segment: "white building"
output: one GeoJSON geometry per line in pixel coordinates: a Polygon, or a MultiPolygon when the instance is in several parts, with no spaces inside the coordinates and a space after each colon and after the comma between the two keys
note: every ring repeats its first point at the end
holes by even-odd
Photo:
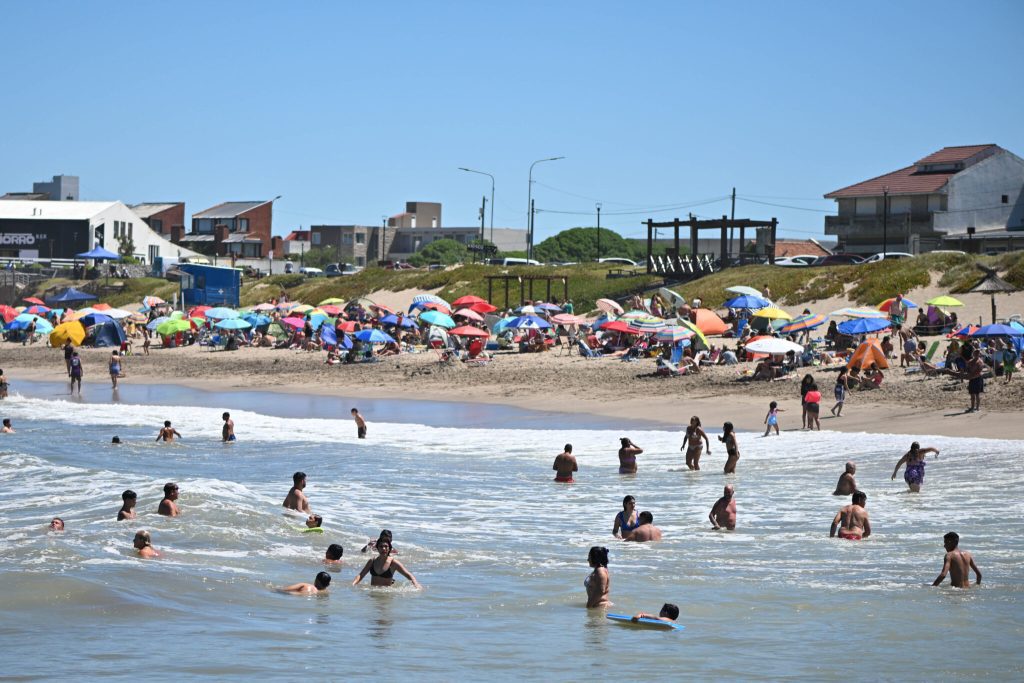
{"type": "Polygon", "coordinates": [[[193,251],[172,243],[155,232],[135,213],[121,201],[45,201],[9,200],[0,202],[0,258],[47,259],[74,259],[76,255],[99,246],[117,254],[121,240],[132,239],[133,255],[144,263],[152,264],[157,257],[174,258],[198,255],[193,251]]]}

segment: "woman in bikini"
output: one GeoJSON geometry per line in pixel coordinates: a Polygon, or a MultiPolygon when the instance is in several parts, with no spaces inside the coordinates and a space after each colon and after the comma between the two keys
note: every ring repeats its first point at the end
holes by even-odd
{"type": "Polygon", "coordinates": [[[623,510],[617,513],[613,526],[613,535],[620,538],[624,537],[634,530],[640,525],[635,503],[635,497],[628,495],[623,498],[623,510]]]}
{"type": "Polygon", "coordinates": [[[686,449],[686,464],[689,470],[699,470],[699,460],[704,449],[701,443],[702,438],[710,455],[710,445],[708,437],[701,427],[701,422],[698,416],[692,416],[684,436],[684,442],[680,450],[686,449]]]}
{"type": "Polygon", "coordinates": [[[930,447],[921,449],[919,443],[915,441],[911,446],[909,451],[902,456],[895,466],[891,479],[894,480],[901,466],[906,465],[904,479],[911,492],[919,492],[924,481],[925,459],[926,454],[933,452],[937,458],[940,450],[930,447]]]}
{"type": "Polygon", "coordinates": [[[587,594],[587,608],[593,608],[608,607],[612,605],[609,598],[610,588],[610,576],[607,568],[608,562],[608,548],[595,546],[590,549],[588,557],[588,565],[594,569],[585,579],[584,584],[587,594]]]}
{"type": "Polygon", "coordinates": [[[396,571],[408,579],[417,590],[421,587],[414,576],[404,567],[400,561],[391,556],[391,539],[383,535],[376,542],[375,547],[378,553],[378,557],[369,560],[351,585],[358,585],[368,572],[371,576],[371,586],[386,587],[394,584],[393,576],[396,571]]]}
{"type": "Polygon", "coordinates": [[[735,473],[735,468],[740,456],[733,424],[730,422],[725,422],[723,426],[723,435],[717,438],[725,444],[727,452],[727,459],[724,469],[724,474],[731,474],[735,473]]]}
{"type": "Polygon", "coordinates": [[[621,446],[618,453],[620,463],[619,474],[635,474],[637,470],[636,455],[643,453],[643,449],[640,448],[627,437],[621,437],[620,442],[621,446]]]}

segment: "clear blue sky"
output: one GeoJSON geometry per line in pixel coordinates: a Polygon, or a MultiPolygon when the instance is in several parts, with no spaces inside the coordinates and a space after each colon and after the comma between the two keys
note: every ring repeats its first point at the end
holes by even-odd
{"type": "Polygon", "coordinates": [[[943,146],[993,142],[1024,156],[1024,46],[1024,4],[1015,0],[967,2],[520,2],[334,2],[8,3],[4,9],[4,94],[0,115],[0,191],[20,191],[59,172],[81,176],[82,198],[126,201],[186,200],[189,215],[224,200],[283,198],[275,206],[275,233],[317,223],[376,224],[411,200],[443,202],[445,226],[476,224],[481,195],[490,193],[489,179],[456,170],[465,165],[497,176],[496,226],[525,225],[528,165],[538,158],[565,155],[565,160],[536,166],[534,195],[538,208],[587,214],[539,214],[538,240],[568,226],[591,225],[595,198],[604,202],[602,225],[639,237],[641,219],[728,214],[728,200],[687,208],[695,201],[725,197],[735,185],[739,195],[818,211],[737,202],[737,217],[779,217],[785,236],[821,235],[827,191],[901,167],[943,146]]]}

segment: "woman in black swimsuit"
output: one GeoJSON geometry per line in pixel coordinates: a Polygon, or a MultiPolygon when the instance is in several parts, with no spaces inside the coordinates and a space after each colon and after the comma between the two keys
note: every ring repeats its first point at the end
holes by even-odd
{"type": "Polygon", "coordinates": [[[387,587],[394,584],[393,576],[396,571],[408,579],[416,589],[421,588],[416,579],[397,559],[391,557],[391,538],[382,535],[375,544],[379,557],[369,560],[353,582],[353,586],[359,584],[368,572],[371,576],[371,586],[387,587]]]}
{"type": "Polygon", "coordinates": [[[731,422],[725,422],[723,426],[723,435],[719,437],[719,441],[724,443],[727,451],[727,459],[724,469],[724,474],[730,474],[735,473],[735,468],[740,456],[733,425],[731,422]]]}

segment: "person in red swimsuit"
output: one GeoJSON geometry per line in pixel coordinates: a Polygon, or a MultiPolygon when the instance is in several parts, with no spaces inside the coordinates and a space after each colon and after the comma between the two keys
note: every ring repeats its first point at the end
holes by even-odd
{"type": "Polygon", "coordinates": [[[554,481],[562,483],[574,483],[573,473],[578,471],[578,466],[575,458],[572,454],[572,444],[565,444],[563,452],[556,457],[552,469],[557,472],[554,481]]]}
{"type": "Polygon", "coordinates": [[[839,538],[849,540],[861,540],[870,536],[871,530],[868,513],[866,507],[867,494],[861,491],[855,491],[852,496],[852,504],[842,508],[835,516],[830,529],[830,537],[835,537],[838,529],[839,538]]]}

